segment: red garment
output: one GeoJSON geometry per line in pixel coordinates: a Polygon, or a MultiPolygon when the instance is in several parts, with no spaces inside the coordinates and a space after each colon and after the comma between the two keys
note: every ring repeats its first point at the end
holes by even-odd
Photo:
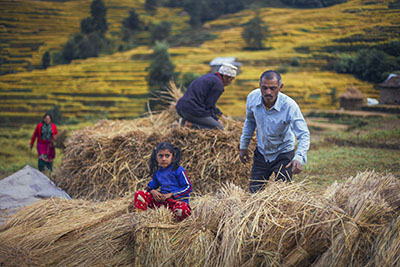
{"type": "Polygon", "coordinates": [[[164,206],[170,209],[173,213],[175,217],[179,222],[191,215],[191,210],[190,206],[186,202],[174,200],[171,198],[167,199],[165,203],[161,203],[154,200],[153,196],[149,192],[145,191],[136,191],[134,197],[134,207],[142,210],[146,210],[148,208],[154,209],[159,207],[164,206]]]}
{"type": "Polygon", "coordinates": [[[43,124],[43,122],[38,124],[37,125],[33,134],[32,137],[30,145],[32,147],[37,137],[38,140],[37,145],[37,149],[39,158],[47,162],[52,162],[52,161],[55,157],[55,149],[53,143],[54,137],[57,133],[58,135],[57,129],[55,124],[51,123],[52,133],[52,140],[43,140],[41,137],[41,131],[43,124]]]}
{"type": "MultiPolygon", "coordinates": [[[[32,136],[30,145],[33,146],[34,142],[35,142],[36,138],[38,138],[38,142],[43,143],[45,143],[45,140],[41,139],[41,129],[43,125],[43,122],[42,122],[38,124],[37,125],[34,132],[32,136]]],[[[52,135],[52,140],[54,140],[54,137],[57,133],[58,135],[57,129],[55,124],[51,123],[52,132],[53,136],[52,135]]]]}

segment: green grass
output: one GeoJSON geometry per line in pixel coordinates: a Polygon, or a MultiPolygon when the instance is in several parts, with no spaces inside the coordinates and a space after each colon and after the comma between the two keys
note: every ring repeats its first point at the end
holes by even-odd
{"type": "Polygon", "coordinates": [[[336,181],[341,182],[348,178],[366,170],[375,170],[376,172],[387,173],[391,173],[400,178],[400,169],[399,164],[400,154],[400,150],[386,149],[379,149],[363,147],[344,146],[330,145],[327,144],[310,150],[308,154],[308,162],[304,167],[302,173],[295,177],[295,180],[309,180],[312,184],[313,189],[322,189],[336,181]]]}
{"type": "Polygon", "coordinates": [[[326,114],[322,113],[309,113],[316,117],[326,118],[327,123],[348,125],[347,130],[330,130],[325,132],[315,131],[311,130],[311,135],[315,140],[316,135],[322,135],[321,139],[311,143],[311,148],[308,154],[308,162],[304,167],[303,172],[299,175],[297,179],[302,180],[306,179],[312,182],[314,189],[320,189],[326,187],[336,180],[339,182],[351,176],[355,176],[359,172],[367,170],[375,170],[376,172],[391,173],[400,178],[400,118],[393,116],[374,118],[361,118],[358,116],[326,114]]]}
{"type": "MultiPolygon", "coordinates": [[[[14,128],[10,127],[0,128],[0,178],[7,176],[20,169],[27,164],[31,165],[33,167],[37,168],[37,158],[36,141],[34,146],[31,151],[29,146],[32,135],[36,126],[35,124],[25,124],[18,128],[14,128]]],[[[66,130],[68,132],[82,128],[93,124],[95,121],[87,121],[72,125],[63,125],[57,126],[58,131],[66,130]]],[[[62,157],[62,150],[56,148],[56,157],[53,164],[53,168],[57,168],[61,165],[62,157]]]]}
{"type": "MultiPolygon", "coordinates": [[[[374,170],[381,173],[391,173],[400,178],[400,149],[395,149],[379,148],[379,145],[387,143],[390,139],[396,146],[400,146],[399,125],[400,119],[393,117],[377,118],[369,119],[366,125],[360,128],[351,129],[351,125],[360,118],[351,116],[342,116],[340,122],[348,126],[350,130],[333,130],[329,128],[316,130],[311,129],[311,138],[312,136],[311,148],[308,153],[308,163],[304,165],[302,173],[294,177],[295,182],[305,180],[310,181],[310,189],[317,191],[324,189],[335,181],[341,182],[348,178],[366,170],[374,170]],[[364,143],[332,142],[332,138],[342,138],[342,140],[352,140],[361,137],[369,141],[369,146],[364,143]]],[[[30,155],[29,142],[35,125],[31,124],[16,128],[0,128],[0,145],[1,149],[0,158],[0,178],[8,175],[18,170],[28,163],[35,168],[38,166],[35,147],[30,155]]],[[[66,130],[69,132],[94,124],[94,120],[74,125],[64,125],[58,126],[58,130],[66,130]]],[[[54,164],[55,168],[59,167],[62,159],[62,151],[57,150],[57,156],[54,164]]],[[[331,123],[328,119],[323,120],[321,117],[320,122],[331,123]]],[[[336,123],[339,121],[331,118],[330,119],[336,123]]]]}

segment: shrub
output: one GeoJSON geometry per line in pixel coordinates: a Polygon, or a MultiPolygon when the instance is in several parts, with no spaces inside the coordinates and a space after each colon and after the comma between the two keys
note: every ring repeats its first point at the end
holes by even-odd
{"type": "Polygon", "coordinates": [[[341,3],[346,2],[348,1],[346,0],[283,0],[282,2],[288,5],[303,8],[318,8],[325,7],[341,3]]]}
{"type": "Polygon", "coordinates": [[[264,22],[257,14],[256,16],[249,21],[245,26],[242,33],[242,36],[246,43],[248,47],[249,48],[257,50],[258,49],[263,49],[264,47],[263,41],[270,35],[269,32],[269,28],[264,22]]]}
{"type": "Polygon", "coordinates": [[[156,41],[156,43],[153,49],[153,59],[148,69],[149,74],[148,78],[148,82],[152,91],[158,90],[165,87],[168,82],[176,77],[176,73],[174,72],[175,66],[172,62],[169,55],[168,50],[168,45],[164,42],[160,42],[156,41]]]}
{"type": "Polygon", "coordinates": [[[124,27],[132,31],[139,31],[143,30],[143,23],[140,19],[138,14],[136,13],[135,9],[131,8],[129,12],[129,17],[124,19],[122,23],[124,27]]]}
{"type": "Polygon", "coordinates": [[[296,67],[300,66],[300,60],[296,57],[295,57],[291,59],[290,65],[294,67],[296,67]]]}
{"type": "Polygon", "coordinates": [[[350,73],[354,74],[358,78],[366,81],[373,82],[382,82],[388,73],[400,67],[400,64],[395,59],[384,52],[376,49],[362,49],[353,56],[349,55],[343,55],[340,59],[335,65],[334,68],[337,72],[342,73],[350,73]]]}
{"type": "Polygon", "coordinates": [[[100,34],[104,34],[107,31],[108,27],[106,19],[107,8],[105,6],[103,0],[93,0],[93,1],[90,7],[91,9],[90,13],[91,12],[94,30],[98,31],[100,34]]]}
{"type": "Polygon", "coordinates": [[[172,26],[170,22],[166,21],[163,21],[157,24],[152,24],[150,25],[150,29],[151,39],[152,43],[155,43],[157,41],[162,41],[167,39],[170,35],[172,26]]]}
{"type": "Polygon", "coordinates": [[[186,72],[183,74],[182,81],[182,86],[186,88],[188,88],[188,87],[192,81],[193,81],[201,76],[201,74],[190,72],[186,72]]]}
{"type": "Polygon", "coordinates": [[[80,23],[81,28],[81,32],[85,34],[88,34],[94,31],[95,30],[94,27],[93,19],[91,17],[87,17],[87,18],[81,20],[81,25],[80,23]]]}
{"type": "Polygon", "coordinates": [[[69,40],[64,46],[62,51],[62,55],[64,59],[65,62],[68,63],[75,59],[85,59],[89,57],[94,57],[98,56],[98,52],[97,45],[93,40],[97,40],[97,38],[95,38],[96,32],[93,36],[92,38],[93,44],[89,38],[79,33],[80,34],[77,34],[71,38],[69,40]]]}
{"type": "Polygon", "coordinates": [[[51,60],[49,51],[47,51],[43,54],[42,59],[42,65],[43,69],[47,69],[50,65],[50,62],[51,60]]]}
{"type": "Polygon", "coordinates": [[[145,8],[147,11],[154,12],[157,8],[157,0],[146,0],[145,3],[145,8]]]}

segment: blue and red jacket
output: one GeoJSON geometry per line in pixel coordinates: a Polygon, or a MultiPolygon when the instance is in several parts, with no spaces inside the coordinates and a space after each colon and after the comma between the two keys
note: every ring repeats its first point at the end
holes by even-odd
{"type": "Polygon", "coordinates": [[[154,189],[161,187],[160,192],[164,194],[169,193],[173,194],[172,198],[176,200],[184,201],[189,204],[189,194],[192,190],[192,186],[190,181],[187,176],[185,169],[180,165],[177,170],[173,170],[172,164],[165,168],[160,167],[154,174],[152,180],[148,183],[147,188],[149,192],[154,189]]]}

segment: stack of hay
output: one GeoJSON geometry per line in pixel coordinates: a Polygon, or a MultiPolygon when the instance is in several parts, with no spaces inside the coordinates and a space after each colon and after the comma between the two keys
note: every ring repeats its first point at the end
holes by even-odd
{"type": "Polygon", "coordinates": [[[171,212],[163,208],[139,213],[131,211],[132,198],[126,198],[104,202],[53,199],[39,202],[22,210],[0,228],[0,243],[5,245],[0,249],[0,265],[13,266],[39,265],[52,266],[183,266],[364,266],[396,266],[400,265],[399,227],[400,181],[391,175],[382,175],[371,172],[363,172],[342,184],[334,184],[322,195],[311,193],[307,188],[307,184],[270,182],[264,190],[253,195],[232,184],[224,186],[216,193],[192,199],[193,215],[179,223],[173,221],[171,212]]]}
{"type": "MultiPolygon", "coordinates": [[[[181,93],[172,85],[169,109],[165,110],[160,113],[131,121],[101,121],[91,127],[72,133],[67,141],[61,169],[53,179],[59,187],[63,188],[73,198],[82,197],[103,200],[122,196],[144,188],[150,180],[148,162],[153,149],[161,142],[167,141],[180,148],[182,152],[182,159],[181,164],[186,170],[193,185],[194,194],[200,194],[211,192],[223,182],[234,182],[239,185],[247,186],[251,164],[243,165],[239,159],[239,144],[243,123],[229,118],[225,120],[225,131],[216,130],[202,131],[180,127],[176,123],[178,119],[175,110],[175,104],[181,93]]],[[[256,141],[252,141],[251,150],[255,148],[256,141]]]]}

